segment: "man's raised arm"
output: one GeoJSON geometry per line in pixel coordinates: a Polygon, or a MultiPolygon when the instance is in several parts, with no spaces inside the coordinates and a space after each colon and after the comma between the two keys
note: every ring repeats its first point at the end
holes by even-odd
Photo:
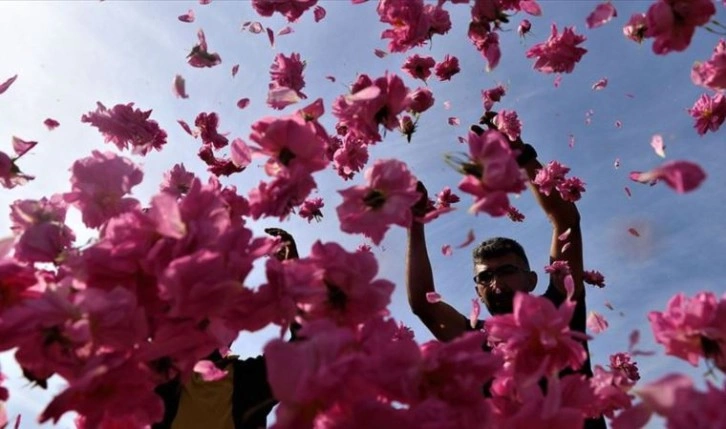
{"type": "MultiPolygon", "coordinates": [[[[406,259],[406,284],[409,303],[413,311],[439,341],[450,341],[465,332],[467,320],[464,316],[449,305],[442,301],[432,303],[427,300],[427,293],[435,292],[432,269],[427,251],[423,224],[415,219],[408,233],[408,245],[406,259]]],[[[421,199],[414,208],[414,216],[422,216],[425,212],[428,201],[427,193],[425,187],[419,182],[418,191],[423,194],[421,199]]]]}
{"type": "MultiPolygon", "coordinates": [[[[550,263],[556,260],[567,261],[574,281],[575,288],[574,299],[579,300],[584,299],[583,270],[583,255],[582,238],[580,226],[580,215],[575,204],[562,199],[558,192],[553,192],[545,196],[533,182],[538,171],[544,167],[536,158],[536,151],[529,145],[524,145],[520,139],[511,146],[521,151],[518,161],[527,174],[529,180],[528,187],[547,216],[553,228],[552,238],[550,250],[550,263]],[[558,237],[569,230],[569,237],[561,242],[558,237]],[[570,243],[566,248],[565,243],[570,243]]],[[[552,277],[552,283],[562,294],[566,295],[563,279],[552,277]]]]}

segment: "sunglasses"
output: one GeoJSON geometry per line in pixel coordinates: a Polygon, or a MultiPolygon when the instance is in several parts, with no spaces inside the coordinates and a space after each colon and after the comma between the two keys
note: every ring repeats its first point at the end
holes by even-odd
{"type": "Polygon", "coordinates": [[[476,284],[487,286],[492,284],[496,276],[497,277],[503,277],[507,276],[512,275],[519,272],[526,272],[526,271],[514,265],[506,264],[491,270],[482,271],[476,274],[473,279],[476,284]]]}

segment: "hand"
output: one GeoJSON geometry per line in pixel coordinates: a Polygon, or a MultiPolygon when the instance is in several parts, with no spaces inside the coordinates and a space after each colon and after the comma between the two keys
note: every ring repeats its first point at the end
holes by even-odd
{"type": "Polygon", "coordinates": [[[280,243],[280,247],[275,254],[276,258],[281,261],[300,258],[299,257],[294,238],[286,231],[280,228],[266,228],[264,231],[268,234],[274,237],[278,237],[281,239],[280,243]]]}
{"type": "Polygon", "coordinates": [[[418,181],[416,190],[421,194],[420,198],[411,208],[414,218],[422,218],[429,211],[430,203],[427,190],[423,183],[420,181],[418,181]]]}

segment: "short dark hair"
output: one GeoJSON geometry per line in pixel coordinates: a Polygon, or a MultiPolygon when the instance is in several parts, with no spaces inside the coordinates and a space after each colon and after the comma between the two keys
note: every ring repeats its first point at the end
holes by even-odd
{"type": "Polygon", "coordinates": [[[516,255],[523,260],[527,268],[529,268],[529,263],[523,247],[516,241],[512,239],[503,237],[493,237],[484,241],[473,250],[473,258],[475,263],[480,262],[487,259],[501,257],[511,253],[516,255]]]}

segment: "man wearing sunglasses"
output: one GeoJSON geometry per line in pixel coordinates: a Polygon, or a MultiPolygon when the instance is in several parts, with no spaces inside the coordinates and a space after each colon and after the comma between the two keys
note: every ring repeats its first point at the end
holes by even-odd
{"type": "MultiPolygon", "coordinates": [[[[575,288],[573,297],[576,307],[570,325],[572,330],[584,333],[586,322],[585,293],[583,285],[583,263],[580,215],[574,203],[563,200],[558,193],[543,194],[531,183],[542,166],[533,147],[518,140],[510,143],[517,155],[517,161],[529,179],[528,187],[552,224],[552,234],[550,250],[550,262],[565,261],[569,266],[575,288]],[[568,231],[567,247],[557,238],[568,231]]],[[[492,315],[512,313],[515,293],[532,293],[537,283],[537,274],[530,269],[527,257],[521,245],[512,239],[497,237],[483,241],[473,252],[474,280],[476,294],[492,315]]],[[[406,275],[409,304],[414,312],[439,341],[449,341],[473,329],[480,329],[484,322],[479,321],[477,327],[472,327],[468,317],[458,311],[444,301],[431,302],[427,301],[427,294],[435,291],[432,270],[426,247],[423,223],[414,221],[408,236],[406,275]]],[[[551,275],[547,289],[544,296],[558,306],[563,303],[567,296],[563,276],[551,275]]],[[[425,213],[428,202],[427,191],[420,181],[418,189],[423,195],[413,210],[416,218],[425,213]]],[[[584,340],[583,345],[588,354],[587,360],[577,372],[593,377],[587,344],[584,340]]],[[[604,419],[586,420],[585,429],[606,428],[604,419]]],[[[475,124],[470,130],[480,135],[484,130],[475,124]]]]}

